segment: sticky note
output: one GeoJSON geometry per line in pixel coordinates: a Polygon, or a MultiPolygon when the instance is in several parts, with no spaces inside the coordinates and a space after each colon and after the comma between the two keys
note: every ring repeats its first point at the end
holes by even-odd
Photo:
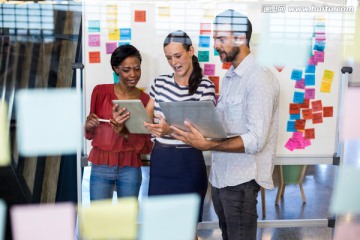
{"type": "Polygon", "coordinates": [[[100,34],[89,34],[88,37],[88,45],[91,47],[100,46],[100,34]]]}
{"type": "Polygon", "coordinates": [[[80,100],[81,96],[76,93],[75,89],[69,89],[64,88],[60,89],[31,89],[18,91],[16,98],[16,109],[18,128],[16,134],[20,154],[24,156],[52,155],[63,154],[73,154],[81,147],[82,139],[82,129],[80,100]]]}
{"type": "Polygon", "coordinates": [[[287,132],[296,132],[295,125],[295,121],[288,121],[287,124],[287,132]]]}
{"type": "Polygon", "coordinates": [[[304,138],[309,139],[315,139],[315,129],[313,128],[308,128],[310,129],[305,129],[304,134],[304,138]]]}
{"type": "Polygon", "coordinates": [[[17,205],[13,205],[10,210],[13,238],[19,240],[27,240],[31,239],[35,240],[57,240],[74,239],[75,229],[75,221],[76,217],[75,212],[75,206],[71,203],[58,203],[54,204],[37,204],[17,205]]]}
{"type": "Polygon", "coordinates": [[[339,170],[336,180],[333,193],[331,198],[330,211],[333,214],[353,214],[360,215],[360,203],[359,205],[360,197],[360,188],[357,186],[360,181],[360,169],[356,167],[352,166],[342,166],[339,170]]]}
{"type": "Polygon", "coordinates": [[[322,33],[316,33],[315,36],[315,41],[325,41],[326,39],[326,34],[322,33]]]}
{"type": "Polygon", "coordinates": [[[198,56],[199,62],[209,62],[209,51],[198,51],[198,56]]]}
{"type": "Polygon", "coordinates": [[[210,76],[215,75],[215,64],[204,64],[204,75],[210,76]]]}
{"type": "Polygon", "coordinates": [[[294,80],[301,80],[302,76],[302,70],[298,69],[293,69],[291,75],[291,79],[294,80]]]}
{"type": "Polygon", "coordinates": [[[306,121],[303,119],[297,119],[295,122],[295,129],[299,130],[303,130],[305,129],[305,125],[306,121]]]}
{"type": "Polygon", "coordinates": [[[302,108],[309,108],[310,102],[310,100],[308,99],[304,99],[303,103],[299,104],[299,107],[302,108]]]}
{"type": "Polygon", "coordinates": [[[193,239],[196,231],[198,217],[198,213],[200,202],[200,197],[196,194],[176,194],[178,195],[158,196],[154,196],[146,198],[142,201],[140,212],[140,217],[142,220],[141,230],[139,234],[139,239],[144,240],[176,240],[193,239]]]}
{"type": "Polygon", "coordinates": [[[301,138],[299,139],[303,138],[303,133],[301,132],[295,132],[292,134],[292,138],[294,139],[298,139],[301,138]]]}
{"type": "Polygon", "coordinates": [[[135,10],[134,13],[134,22],[146,22],[146,11],[144,10],[135,10]]]}
{"type": "Polygon", "coordinates": [[[313,117],[312,113],[312,109],[303,109],[302,112],[303,119],[312,119],[313,117]]]}
{"type": "Polygon", "coordinates": [[[316,41],[314,45],[314,49],[313,47],[314,50],[323,52],[325,49],[325,45],[326,45],[324,41],[316,41]]]}
{"type": "Polygon", "coordinates": [[[88,23],[88,32],[100,32],[100,20],[89,20],[88,23]]]}
{"type": "Polygon", "coordinates": [[[333,80],[334,75],[334,71],[328,70],[324,70],[324,72],[322,80],[325,81],[332,82],[333,80]]]}
{"type": "Polygon", "coordinates": [[[312,57],[309,57],[308,62],[309,65],[317,65],[317,64],[314,59],[314,56],[310,56],[312,57]]]}
{"type": "Polygon", "coordinates": [[[331,91],[331,84],[332,86],[331,82],[326,81],[322,81],[320,87],[320,92],[326,93],[330,93],[331,91]]]}
{"type": "Polygon", "coordinates": [[[323,111],[321,110],[323,110],[322,106],[322,102],[321,100],[318,100],[314,101],[311,103],[313,112],[323,111]]]}
{"type": "Polygon", "coordinates": [[[303,77],[301,80],[295,81],[295,88],[302,89],[306,88],[305,87],[305,82],[303,77]]]}
{"type": "Polygon", "coordinates": [[[293,151],[295,149],[296,145],[295,141],[293,139],[289,138],[285,145],[285,148],[289,149],[287,150],[293,151]]]}
{"type": "MultiPolygon", "coordinates": [[[[0,166],[5,166],[9,165],[10,161],[10,141],[9,128],[8,109],[7,104],[5,100],[0,100],[0,166]]],[[[1,234],[0,237],[1,239],[1,234]]]]}
{"type": "Polygon", "coordinates": [[[316,112],[318,113],[313,113],[313,118],[312,123],[315,124],[323,123],[323,119],[322,112],[316,112]]]}
{"type": "Polygon", "coordinates": [[[219,53],[215,48],[213,52],[214,54],[214,56],[219,56],[219,53]]]}
{"type": "Polygon", "coordinates": [[[224,62],[222,65],[222,69],[231,69],[229,68],[233,65],[232,64],[231,62],[224,62]]]}
{"type": "Polygon", "coordinates": [[[289,106],[289,114],[299,114],[300,112],[299,104],[294,103],[290,103],[289,106]]]}
{"type": "Polygon", "coordinates": [[[305,73],[310,73],[314,74],[316,70],[316,66],[314,65],[307,65],[307,67],[305,69],[305,73]]]}
{"type": "Polygon", "coordinates": [[[219,80],[220,80],[219,76],[209,76],[209,79],[214,83],[215,89],[215,93],[219,93],[219,80]]]}
{"type": "Polygon", "coordinates": [[[290,120],[295,120],[300,119],[300,114],[290,114],[290,120]]]}
{"type": "Polygon", "coordinates": [[[120,31],[120,40],[131,40],[131,28],[121,28],[120,31]]]}
{"type": "Polygon", "coordinates": [[[316,63],[320,62],[324,62],[324,52],[316,51],[314,51],[314,60],[316,63]]]}
{"type": "Polygon", "coordinates": [[[98,51],[94,52],[89,52],[89,63],[99,63],[101,62],[100,57],[100,52],[98,51]]]}
{"type": "Polygon", "coordinates": [[[305,92],[304,98],[307,99],[315,99],[315,88],[307,88],[306,87],[305,92]]]}
{"type": "Polygon", "coordinates": [[[162,17],[169,17],[170,15],[170,7],[168,6],[159,6],[158,9],[158,15],[162,17]]]}
{"type": "Polygon", "coordinates": [[[130,197],[126,198],[119,198],[116,203],[112,203],[112,200],[106,200],[94,201],[88,206],[79,206],[78,213],[79,211],[80,230],[86,239],[136,239],[137,229],[138,205],[137,199],[134,197],[130,197]]]}
{"type": "Polygon", "coordinates": [[[210,47],[210,36],[206,36],[200,35],[199,38],[199,47],[210,47]]]}
{"type": "Polygon", "coordinates": [[[305,74],[305,86],[311,86],[315,85],[315,75],[313,74],[305,74]]]}
{"type": "Polygon", "coordinates": [[[112,54],[113,52],[117,47],[117,42],[107,42],[106,45],[106,54],[112,54]]]}
{"type": "Polygon", "coordinates": [[[200,35],[211,35],[211,23],[200,23],[200,35]]]}
{"type": "Polygon", "coordinates": [[[120,30],[117,28],[109,28],[108,31],[108,40],[111,41],[118,41],[120,38],[120,30]]]}
{"type": "Polygon", "coordinates": [[[302,103],[304,100],[304,92],[299,92],[295,91],[294,93],[293,100],[294,103],[302,103]]]}
{"type": "Polygon", "coordinates": [[[333,107],[331,106],[325,106],[327,107],[323,107],[323,117],[333,117],[333,107]]]}
{"type": "Polygon", "coordinates": [[[113,81],[114,83],[118,83],[119,81],[119,77],[114,71],[113,74],[113,81]]]}

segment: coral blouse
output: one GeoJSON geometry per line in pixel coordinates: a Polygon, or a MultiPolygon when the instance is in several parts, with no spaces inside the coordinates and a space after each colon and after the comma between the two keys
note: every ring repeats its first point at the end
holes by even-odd
{"type": "MultiPolygon", "coordinates": [[[[138,167],[142,166],[141,161],[140,154],[145,154],[150,153],[153,145],[150,138],[150,134],[129,134],[128,139],[126,139],[119,135],[114,131],[109,123],[100,122],[100,124],[91,132],[84,134],[86,139],[92,140],[92,148],[88,158],[91,163],[98,165],[121,166],[119,167],[127,166],[138,167]]],[[[95,86],[95,87],[92,93],[91,100],[90,114],[95,113],[99,118],[108,119],[112,119],[112,106],[113,108],[112,100],[118,99],[114,91],[114,84],[103,84],[95,86]]],[[[140,99],[145,107],[149,100],[149,95],[141,91],[140,99]]]]}

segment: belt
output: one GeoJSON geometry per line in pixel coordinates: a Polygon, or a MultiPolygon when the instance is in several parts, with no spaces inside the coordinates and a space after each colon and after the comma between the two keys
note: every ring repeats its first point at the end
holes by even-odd
{"type": "Polygon", "coordinates": [[[184,144],[168,144],[162,143],[158,141],[155,142],[163,147],[167,147],[180,148],[178,149],[185,148],[194,148],[190,145],[184,144]]]}

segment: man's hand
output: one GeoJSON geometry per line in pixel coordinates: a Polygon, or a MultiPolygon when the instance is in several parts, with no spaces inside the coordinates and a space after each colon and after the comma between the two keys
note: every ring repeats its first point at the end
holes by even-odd
{"type": "Polygon", "coordinates": [[[175,138],[182,141],[186,144],[190,145],[200,150],[204,151],[209,150],[211,146],[211,142],[204,138],[204,137],[197,129],[193,127],[191,123],[184,121],[185,126],[189,129],[189,132],[186,132],[179,129],[173,126],[169,126],[173,131],[174,132],[170,135],[175,138]]]}

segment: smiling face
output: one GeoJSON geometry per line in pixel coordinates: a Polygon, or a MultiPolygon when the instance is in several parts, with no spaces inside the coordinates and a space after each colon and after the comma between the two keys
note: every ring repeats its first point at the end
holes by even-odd
{"type": "Polygon", "coordinates": [[[119,75],[119,80],[120,78],[119,84],[123,84],[127,86],[128,87],[135,87],[139,81],[141,76],[141,63],[138,57],[132,56],[125,58],[118,67],[114,67],[114,71],[119,75]]]}
{"type": "Polygon", "coordinates": [[[172,68],[174,72],[175,77],[179,77],[190,76],[193,70],[192,59],[193,54],[194,56],[194,50],[192,45],[188,51],[185,49],[182,43],[175,42],[171,42],[166,46],[164,48],[165,55],[169,64],[172,68]]]}

